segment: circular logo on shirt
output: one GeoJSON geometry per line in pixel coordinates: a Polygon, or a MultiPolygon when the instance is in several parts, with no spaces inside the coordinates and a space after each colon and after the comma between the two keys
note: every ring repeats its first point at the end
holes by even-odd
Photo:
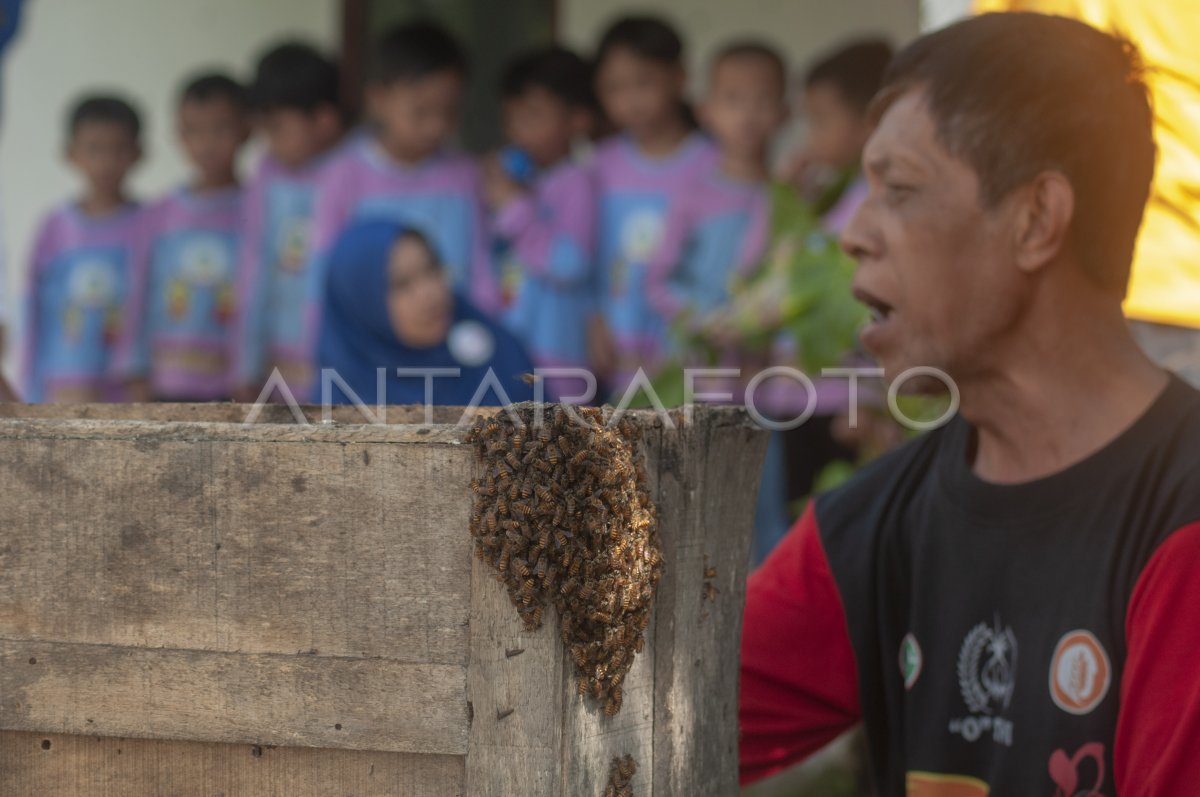
{"type": "Polygon", "coordinates": [[[186,281],[195,286],[215,286],[227,281],[231,275],[231,265],[226,247],[219,241],[201,239],[188,244],[181,254],[181,274],[186,281]]]}
{"type": "Polygon", "coordinates": [[[117,277],[113,264],[105,260],[86,260],[74,268],[68,280],[68,293],[71,304],[84,307],[100,307],[108,305],[115,299],[117,291],[117,277]]]}
{"type": "Polygon", "coordinates": [[[621,251],[624,258],[632,262],[644,262],[652,256],[663,234],[664,220],[661,213],[651,210],[643,210],[630,215],[622,227],[620,235],[621,251]]]}
{"type": "Polygon", "coordinates": [[[1105,649],[1091,632],[1084,630],[1074,630],[1063,636],[1057,644],[1050,667],[1049,684],[1052,699],[1059,708],[1071,714],[1080,715],[1090,713],[1102,702],[1108,691],[1111,679],[1111,665],[1105,649]]]}
{"type": "Polygon", "coordinates": [[[461,365],[468,367],[477,367],[483,365],[492,357],[496,346],[494,336],[484,324],[474,320],[460,321],[452,327],[448,335],[447,344],[451,354],[461,365]]]}
{"type": "Polygon", "coordinates": [[[900,669],[904,682],[905,689],[910,690],[915,684],[919,677],[923,667],[923,654],[914,634],[908,633],[903,639],[900,646],[899,663],[900,669]]]}

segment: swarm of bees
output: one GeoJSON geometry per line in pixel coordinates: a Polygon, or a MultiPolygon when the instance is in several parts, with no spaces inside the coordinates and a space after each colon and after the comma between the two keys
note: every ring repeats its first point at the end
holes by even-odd
{"type": "Polygon", "coordinates": [[[607,785],[603,793],[603,797],[632,797],[633,793],[631,782],[637,768],[635,760],[629,754],[622,757],[614,758],[610,765],[610,773],[607,785]]]}
{"type": "Polygon", "coordinates": [[[662,554],[658,535],[657,512],[646,488],[646,475],[639,447],[641,429],[626,416],[612,421],[612,408],[573,408],[584,424],[575,421],[563,407],[522,404],[512,407],[522,422],[517,423],[507,415],[477,419],[467,438],[475,447],[484,471],[470,484],[475,496],[471,525],[477,555],[495,569],[528,630],[539,629],[548,606],[557,611],[561,639],[576,668],[579,693],[596,701],[609,717],[616,714],[622,705],[622,685],[636,654],[642,651],[656,585],[662,574],[662,554]]]}

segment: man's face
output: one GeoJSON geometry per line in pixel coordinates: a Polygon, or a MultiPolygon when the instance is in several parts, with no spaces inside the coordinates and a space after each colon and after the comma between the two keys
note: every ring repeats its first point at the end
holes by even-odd
{"type": "Polygon", "coordinates": [[[887,110],[868,142],[862,159],[870,193],[842,235],[842,246],[859,262],[853,289],[857,298],[872,309],[872,319],[860,335],[864,346],[879,359],[890,380],[913,366],[937,367],[957,380],[984,371],[1003,350],[1006,334],[1018,323],[1028,301],[1029,279],[1014,265],[1017,221],[1012,202],[1003,199],[994,209],[982,207],[978,177],[967,163],[951,155],[936,138],[935,125],[920,90],[912,90],[898,98],[887,110]]]}

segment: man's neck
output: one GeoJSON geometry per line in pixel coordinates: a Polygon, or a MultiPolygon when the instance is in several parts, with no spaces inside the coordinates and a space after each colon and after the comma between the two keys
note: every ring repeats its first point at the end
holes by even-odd
{"type": "Polygon", "coordinates": [[[978,477],[995,483],[1020,483],[1052,475],[1094,454],[1136,421],[1159,396],[1169,380],[1167,374],[1151,362],[1137,346],[1117,308],[1099,317],[1084,319],[1063,312],[1056,330],[1042,327],[1038,336],[1008,342],[1006,349],[1020,355],[1011,358],[1015,366],[998,368],[983,376],[960,383],[962,415],[974,426],[976,436],[972,468],[978,477]]]}

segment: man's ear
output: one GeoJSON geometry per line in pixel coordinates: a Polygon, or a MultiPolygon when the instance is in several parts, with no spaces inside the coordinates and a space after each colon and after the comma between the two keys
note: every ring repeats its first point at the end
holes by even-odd
{"type": "Polygon", "coordinates": [[[1058,257],[1064,250],[1074,213],[1075,201],[1073,188],[1065,175],[1057,171],[1043,171],[1018,194],[1016,236],[1015,244],[1018,268],[1027,273],[1034,273],[1058,257]]]}

